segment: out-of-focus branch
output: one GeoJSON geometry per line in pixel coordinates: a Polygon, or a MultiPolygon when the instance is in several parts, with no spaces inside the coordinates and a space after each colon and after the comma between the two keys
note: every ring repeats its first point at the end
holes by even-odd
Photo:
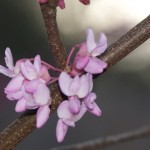
{"type": "MultiPolygon", "coordinates": [[[[129,30],[128,34],[123,37],[118,41],[108,48],[108,51],[100,58],[103,60],[108,63],[108,67],[112,67],[111,66],[119,61],[125,56],[132,51],[137,47],[144,42],[149,38],[150,38],[150,16],[149,16],[130,31],[129,30]],[[128,46],[125,45],[128,44],[128,46]]],[[[13,149],[16,145],[28,135],[35,129],[35,113],[29,114],[30,113],[26,113],[16,120],[9,126],[3,131],[0,134],[0,150],[9,150],[13,149]]],[[[59,35],[57,28],[52,28],[57,31],[56,32],[50,31],[52,30],[47,29],[48,34],[48,38],[52,38],[53,39],[49,40],[49,44],[50,46],[53,51],[54,55],[56,55],[55,59],[57,60],[57,57],[59,61],[57,61],[59,67],[63,68],[65,63],[66,58],[65,56],[65,52],[63,52],[61,41],[58,37],[59,42],[54,40],[52,34],[57,33],[53,36],[60,36],[59,35]],[[58,45],[60,46],[57,50],[58,45]],[[60,54],[62,52],[64,55],[60,54]],[[57,45],[57,42],[60,43],[57,45]]],[[[55,6],[56,2],[55,0],[50,0],[49,4],[44,4],[44,5],[40,7],[43,12],[45,23],[47,28],[51,28],[51,23],[56,25],[56,20],[51,21],[51,19],[56,19],[56,10],[55,6]],[[48,18],[49,14],[53,18],[49,19],[48,18]]],[[[54,84],[51,89],[52,97],[53,101],[52,106],[53,111],[56,108],[61,100],[61,96],[56,84],[54,84]]]]}
{"type": "Polygon", "coordinates": [[[129,141],[138,139],[143,138],[150,137],[150,126],[145,126],[147,127],[143,127],[132,131],[125,132],[120,134],[112,135],[114,136],[109,136],[102,138],[81,143],[68,146],[66,146],[58,148],[59,147],[50,149],[51,150],[95,150],[109,146],[116,144],[119,144],[120,143],[129,141]]]}

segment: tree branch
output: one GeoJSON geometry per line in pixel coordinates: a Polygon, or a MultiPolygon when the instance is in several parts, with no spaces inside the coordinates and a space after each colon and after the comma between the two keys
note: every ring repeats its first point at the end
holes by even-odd
{"type": "MultiPolygon", "coordinates": [[[[115,64],[115,63],[119,61],[125,56],[132,51],[137,47],[144,42],[149,38],[150,38],[150,16],[149,16],[130,31],[126,35],[109,47],[107,52],[101,57],[101,59],[108,63],[108,68],[115,64]]],[[[3,131],[0,134],[0,150],[11,150],[21,141],[35,129],[35,123],[36,119],[35,116],[35,112],[25,112],[21,117],[16,120],[9,126],[3,131]]],[[[57,63],[60,68],[64,68],[66,59],[66,55],[63,47],[63,50],[62,47],[61,41],[58,36],[59,36],[59,32],[58,32],[56,24],[56,20],[51,21],[51,19],[56,19],[56,0],[52,0],[48,3],[50,4],[45,4],[41,7],[41,11],[42,9],[44,17],[46,28],[47,26],[48,38],[49,44],[54,54],[56,61],[58,57],[58,59],[57,63]],[[56,26],[56,28],[53,28],[54,32],[50,29],[52,25],[52,27],[56,26]],[[53,40],[57,35],[57,41],[53,40]],[[52,16],[48,19],[48,15],[52,16]]],[[[57,84],[53,84],[51,90],[53,102],[52,105],[52,109],[55,110],[62,99],[61,96],[60,92],[58,92],[57,84]]]]}
{"type": "Polygon", "coordinates": [[[118,144],[120,143],[129,141],[139,139],[145,137],[149,137],[150,135],[150,126],[145,126],[147,127],[143,127],[132,131],[125,132],[120,134],[117,134],[115,135],[102,138],[81,143],[68,146],[66,146],[58,148],[53,148],[49,150],[91,150],[103,148],[113,145],[118,144]]]}

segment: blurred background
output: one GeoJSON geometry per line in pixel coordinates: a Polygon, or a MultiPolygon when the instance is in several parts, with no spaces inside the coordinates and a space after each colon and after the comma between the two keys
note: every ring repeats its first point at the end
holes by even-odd
{"type": "MultiPolygon", "coordinates": [[[[57,120],[57,113],[53,114],[43,128],[36,130],[18,145],[14,150],[48,150],[53,147],[67,145],[119,133],[138,128],[142,126],[150,123],[150,43],[150,39],[137,49],[109,70],[94,81],[94,90],[98,97],[97,102],[102,110],[103,115],[99,118],[88,113],[77,123],[75,128],[70,128],[63,143],[57,143],[55,135],[55,131],[57,120]]],[[[91,0],[91,5],[87,6],[82,5],[78,0],[65,0],[66,4],[66,8],[62,10],[58,8],[57,21],[64,44],[68,52],[74,44],[79,43],[85,40],[85,32],[88,27],[93,27],[96,38],[101,31],[107,35],[109,45],[118,39],[143,19],[150,14],[150,0],[91,0]]],[[[51,52],[48,47],[45,30],[39,6],[36,0],[12,0],[6,0],[0,3],[0,64],[5,66],[4,57],[4,52],[6,47],[10,47],[12,51],[15,61],[22,58],[29,57],[29,58],[33,57],[37,54],[40,54],[43,60],[55,65],[51,52]]],[[[15,102],[10,102],[5,98],[4,89],[10,79],[0,74],[0,92],[1,96],[0,103],[0,129],[1,131],[7,126],[16,118],[21,115],[14,112],[15,102]]],[[[141,150],[141,149],[150,150],[150,138],[147,138],[105,148],[105,150],[134,150],[132,149],[141,150]]]]}

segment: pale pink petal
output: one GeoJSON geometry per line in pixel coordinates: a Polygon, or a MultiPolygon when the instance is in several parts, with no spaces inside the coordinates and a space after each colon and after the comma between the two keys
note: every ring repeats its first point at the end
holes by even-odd
{"type": "Polygon", "coordinates": [[[89,62],[85,68],[83,69],[87,72],[93,74],[98,74],[103,72],[103,71],[107,66],[107,64],[103,61],[97,58],[91,57],[89,62]]]}
{"type": "Polygon", "coordinates": [[[84,56],[82,57],[81,55],[80,57],[76,63],[76,68],[78,69],[82,69],[88,64],[90,57],[88,56],[84,56]]]}
{"type": "Polygon", "coordinates": [[[34,60],[34,66],[37,72],[40,73],[41,65],[41,60],[40,55],[37,55],[34,60]]]}
{"type": "Polygon", "coordinates": [[[82,75],[80,78],[80,88],[78,92],[77,91],[77,96],[80,98],[84,98],[86,96],[88,96],[86,95],[90,92],[91,88],[91,85],[89,83],[89,79],[87,75],[82,75]]]}
{"type": "Polygon", "coordinates": [[[64,139],[66,135],[68,128],[69,127],[65,124],[63,122],[60,118],[57,123],[56,130],[56,134],[57,140],[58,142],[62,142],[64,139]]]}
{"type": "Polygon", "coordinates": [[[16,75],[13,71],[6,68],[0,65],[0,73],[1,73],[11,78],[16,76],[16,75]]]}
{"type": "Polygon", "coordinates": [[[66,119],[62,119],[63,123],[66,124],[66,125],[71,127],[75,127],[75,123],[72,121],[66,119]]]}
{"type": "Polygon", "coordinates": [[[97,116],[101,116],[101,111],[98,105],[94,102],[93,105],[94,109],[93,107],[93,110],[89,110],[91,113],[97,116]]]}
{"type": "Polygon", "coordinates": [[[59,81],[59,86],[61,90],[65,95],[69,96],[70,94],[69,87],[73,79],[65,72],[62,72],[59,77],[58,83],[59,81]]]}
{"type": "Polygon", "coordinates": [[[97,41],[97,46],[96,47],[91,53],[92,56],[95,57],[100,55],[106,50],[107,46],[107,38],[105,34],[104,33],[100,33],[98,43],[97,41]]]}
{"type": "Polygon", "coordinates": [[[24,61],[26,62],[21,62],[21,71],[22,73],[25,77],[26,78],[29,80],[32,80],[36,78],[37,76],[37,72],[35,68],[32,63],[28,60],[24,61]]]}
{"type": "Polygon", "coordinates": [[[50,104],[51,100],[50,102],[51,98],[50,95],[50,91],[47,86],[43,83],[39,83],[37,89],[36,90],[33,94],[33,96],[35,100],[35,102],[41,106],[45,105],[50,104]]]}
{"type": "Polygon", "coordinates": [[[23,85],[24,77],[21,75],[19,75],[13,78],[12,79],[8,84],[5,89],[5,93],[7,94],[9,92],[15,92],[19,90],[20,90],[23,85]]]}
{"type": "Polygon", "coordinates": [[[41,78],[47,82],[50,81],[51,77],[46,66],[42,65],[41,68],[40,73],[39,77],[40,75],[40,79],[41,78]]]}
{"type": "Polygon", "coordinates": [[[34,98],[32,94],[25,93],[26,104],[26,108],[29,109],[35,109],[39,107],[40,107],[40,105],[36,103],[34,98]]]}
{"type": "Polygon", "coordinates": [[[68,88],[69,94],[66,96],[72,96],[76,95],[76,94],[78,91],[80,87],[80,80],[79,76],[77,76],[73,79],[72,80],[72,81],[69,86],[68,88]]]}
{"type": "Polygon", "coordinates": [[[65,7],[65,3],[64,0],[57,0],[58,2],[58,6],[62,9],[66,8],[65,7]]]}
{"type": "Polygon", "coordinates": [[[70,120],[71,121],[76,122],[81,119],[87,110],[87,109],[84,103],[83,102],[80,108],[80,112],[72,117],[70,120]]]}
{"type": "Polygon", "coordinates": [[[10,100],[18,100],[23,98],[24,94],[24,93],[21,89],[20,91],[14,92],[12,92],[8,93],[6,97],[10,100]]]}
{"type": "Polygon", "coordinates": [[[17,105],[16,103],[15,111],[18,112],[22,112],[26,110],[26,101],[23,97],[23,99],[18,100],[17,105]]]}
{"type": "Polygon", "coordinates": [[[41,83],[41,80],[39,79],[35,79],[31,81],[26,83],[25,88],[26,92],[33,93],[35,92],[37,88],[39,83],[41,83]]]}
{"type": "Polygon", "coordinates": [[[94,105],[93,104],[97,97],[95,93],[89,93],[83,100],[83,101],[88,109],[93,110],[94,109],[94,105]]]}
{"type": "Polygon", "coordinates": [[[65,119],[69,119],[72,118],[73,114],[70,112],[69,107],[69,102],[70,101],[66,100],[62,102],[57,109],[57,113],[59,118],[65,119]]]}
{"type": "Polygon", "coordinates": [[[5,57],[6,55],[5,59],[6,65],[8,68],[9,69],[13,71],[14,69],[13,58],[10,48],[6,48],[5,53],[5,57]]]}
{"type": "Polygon", "coordinates": [[[45,124],[49,117],[50,111],[50,110],[49,106],[42,106],[44,107],[40,107],[37,112],[36,119],[36,127],[39,128],[40,128],[45,124]]]}
{"type": "Polygon", "coordinates": [[[73,112],[74,116],[75,114],[79,113],[81,105],[80,100],[75,96],[71,97],[69,99],[69,108],[72,114],[73,112]]]}
{"type": "Polygon", "coordinates": [[[98,45],[96,44],[94,34],[92,29],[90,27],[87,31],[86,40],[87,49],[90,54],[96,47],[98,45]]]}
{"type": "Polygon", "coordinates": [[[83,103],[84,103],[88,110],[88,111],[97,116],[100,116],[101,115],[101,111],[97,104],[96,105],[95,101],[97,97],[95,93],[89,93],[88,96],[83,99],[83,103]]]}

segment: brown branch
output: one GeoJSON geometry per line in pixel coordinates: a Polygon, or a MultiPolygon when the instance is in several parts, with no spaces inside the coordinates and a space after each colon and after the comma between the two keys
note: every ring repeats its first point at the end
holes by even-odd
{"type": "MultiPolygon", "coordinates": [[[[150,38],[150,16],[149,16],[130,31],[129,30],[128,34],[123,37],[118,41],[108,48],[108,51],[100,58],[103,60],[107,62],[109,67],[119,61],[125,56],[132,51],[141,44],[146,41],[146,39],[150,38]],[[125,45],[128,44],[128,46],[125,45]],[[126,44],[123,43],[125,42],[126,44]]],[[[3,131],[0,134],[0,150],[10,150],[12,149],[29,134],[35,129],[35,113],[28,113],[23,114],[21,117],[16,120],[9,126],[3,131]]],[[[48,29],[48,38],[52,38],[49,40],[49,44],[52,49],[53,49],[53,53],[58,56],[55,59],[59,58],[59,61],[57,61],[59,67],[63,68],[66,60],[65,53],[61,54],[61,50],[63,50],[62,46],[61,41],[58,36],[59,34],[58,32],[57,27],[52,29],[56,31],[57,32],[54,32],[48,29]],[[57,41],[53,40],[54,37],[51,35],[54,33],[58,33],[53,36],[57,36],[57,41]],[[60,46],[57,50],[58,45],[60,46]]],[[[43,12],[46,23],[45,23],[47,28],[51,28],[51,23],[56,25],[56,20],[51,21],[51,19],[55,19],[56,15],[55,0],[51,0],[50,3],[54,1],[53,5],[49,4],[49,5],[44,4],[44,5],[40,7],[43,12]],[[49,21],[48,16],[48,15],[52,16],[52,17],[49,21]],[[50,9],[51,11],[48,10],[50,9]]],[[[53,108],[55,110],[57,106],[61,100],[61,96],[59,91],[57,93],[58,89],[56,84],[54,84],[51,89],[52,90],[53,108]]]]}
{"type": "Polygon", "coordinates": [[[118,62],[127,55],[134,50],[148,39],[150,38],[150,15],[141,22],[133,28],[123,36],[117,41],[109,47],[105,53],[99,58],[101,59],[106,62],[107,62],[108,66],[107,69],[111,67],[113,65],[118,62]]]}
{"type": "Polygon", "coordinates": [[[144,127],[134,130],[115,135],[102,138],[81,143],[68,146],[66,146],[58,148],[53,148],[49,150],[91,150],[103,148],[113,145],[121,143],[142,138],[145,138],[150,136],[150,126],[145,126],[147,127],[144,127]]]}
{"type": "MultiPolygon", "coordinates": [[[[67,55],[64,47],[59,36],[59,32],[57,27],[56,18],[56,14],[57,0],[52,0],[47,4],[41,5],[41,10],[44,20],[47,32],[47,37],[50,50],[51,49],[55,59],[56,63],[59,67],[63,69],[65,66],[67,55]]],[[[35,129],[36,118],[35,113],[36,115],[36,111],[26,111],[21,117],[17,119],[3,131],[0,134],[0,150],[9,150],[14,149],[14,147],[35,129]]],[[[62,98],[59,90],[57,84],[53,84],[50,89],[52,93],[51,95],[52,99],[52,105],[51,109],[52,111],[56,109],[59,104],[62,100],[62,98]]]]}

